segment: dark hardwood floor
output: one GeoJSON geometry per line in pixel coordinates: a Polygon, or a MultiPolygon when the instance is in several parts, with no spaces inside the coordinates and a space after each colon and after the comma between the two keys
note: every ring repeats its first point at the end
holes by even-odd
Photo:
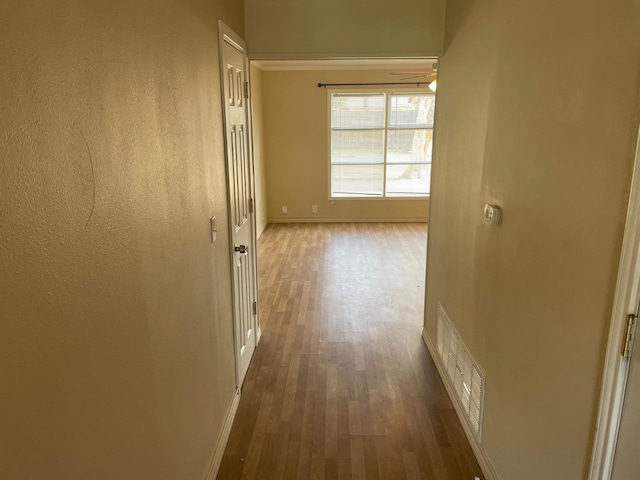
{"type": "Polygon", "coordinates": [[[395,479],[471,480],[481,472],[421,336],[425,278],[426,224],[270,224],[259,240],[259,284],[262,337],[245,379],[240,403],[218,476],[218,480],[245,479],[395,479]]]}

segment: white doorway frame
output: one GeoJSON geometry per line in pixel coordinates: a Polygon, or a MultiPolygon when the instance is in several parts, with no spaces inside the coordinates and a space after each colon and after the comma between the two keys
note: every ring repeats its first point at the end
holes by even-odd
{"type": "Polygon", "coordinates": [[[639,133],[636,150],[626,221],[619,267],[604,368],[599,408],[590,469],[589,480],[609,480],[611,476],[630,366],[630,359],[622,357],[621,353],[623,334],[626,328],[628,314],[637,314],[640,297],[640,133],[639,133]]]}

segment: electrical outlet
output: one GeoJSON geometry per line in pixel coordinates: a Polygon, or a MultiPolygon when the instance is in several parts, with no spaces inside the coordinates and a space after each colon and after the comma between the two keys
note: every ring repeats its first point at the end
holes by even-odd
{"type": "Polygon", "coordinates": [[[282,206],[281,209],[282,214],[286,214],[288,213],[288,209],[287,206],[282,206]]]}
{"type": "Polygon", "coordinates": [[[312,213],[316,213],[318,212],[318,208],[317,205],[312,205],[312,208],[311,206],[312,213]]]}

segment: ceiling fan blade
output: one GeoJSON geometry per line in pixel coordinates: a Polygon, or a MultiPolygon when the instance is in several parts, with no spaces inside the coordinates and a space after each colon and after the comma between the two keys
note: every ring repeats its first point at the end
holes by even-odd
{"type": "Polygon", "coordinates": [[[424,71],[404,71],[400,72],[390,72],[391,75],[401,76],[404,75],[421,75],[425,76],[431,74],[430,72],[424,71]]]}
{"type": "Polygon", "coordinates": [[[410,80],[419,79],[420,82],[427,82],[428,80],[422,76],[418,75],[419,76],[413,76],[403,77],[399,80],[405,81],[406,80],[410,80]]]}

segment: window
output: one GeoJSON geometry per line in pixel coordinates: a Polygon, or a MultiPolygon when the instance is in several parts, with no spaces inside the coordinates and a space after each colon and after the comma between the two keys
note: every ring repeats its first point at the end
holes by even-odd
{"type": "Polygon", "coordinates": [[[431,171],[432,141],[435,101],[435,95],[428,93],[332,93],[330,99],[331,104],[330,133],[330,197],[355,197],[359,198],[428,196],[429,192],[431,171]]]}

